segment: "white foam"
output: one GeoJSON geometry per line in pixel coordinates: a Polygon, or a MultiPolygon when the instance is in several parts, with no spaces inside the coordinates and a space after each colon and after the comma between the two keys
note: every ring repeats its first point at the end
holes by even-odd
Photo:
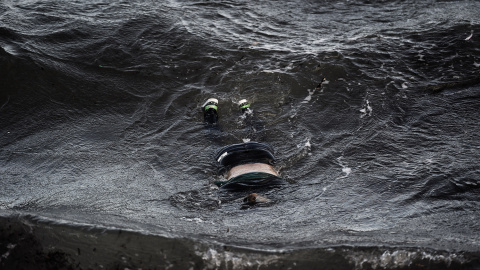
{"type": "Polygon", "coordinates": [[[347,255],[350,261],[355,264],[355,269],[362,269],[366,266],[373,269],[391,269],[402,268],[411,266],[412,261],[417,260],[428,260],[432,262],[444,262],[448,265],[455,261],[461,263],[465,262],[465,259],[460,255],[454,254],[444,255],[442,254],[428,253],[424,251],[416,250],[389,250],[385,251],[381,254],[369,252],[360,251],[347,255]]]}
{"type": "Polygon", "coordinates": [[[352,172],[351,168],[345,167],[343,169],[342,167],[342,172],[345,173],[345,177],[349,177],[347,176],[352,172]]]}
{"type": "Polygon", "coordinates": [[[352,173],[352,169],[344,164],[341,160],[343,157],[339,157],[338,159],[337,157],[337,160],[339,164],[342,168],[342,173],[343,171],[344,175],[337,178],[337,179],[341,179],[346,178],[352,173]]]}
{"type": "Polygon", "coordinates": [[[181,219],[186,221],[198,223],[202,223],[205,221],[200,218],[196,217],[197,218],[192,218],[182,217],[181,219]]]}
{"type": "Polygon", "coordinates": [[[371,113],[373,109],[372,108],[368,100],[366,100],[365,108],[358,110],[362,113],[360,117],[362,118],[366,116],[371,116],[371,113]]]}
{"type": "Polygon", "coordinates": [[[195,253],[200,256],[202,256],[202,258],[206,264],[206,269],[219,269],[223,265],[230,265],[233,267],[230,269],[241,269],[250,268],[256,264],[258,269],[262,266],[267,266],[278,261],[280,257],[276,255],[264,255],[249,253],[250,254],[225,251],[219,252],[213,248],[209,248],[206,252],[197,250],[195,253]]]}
{"type": "Polygon", "coordinates": [[[300,143],[295,146],[300,149],[301,148],[307,148],[308,151],[311,147],[310,138],[307,138],[306,142],[303,145],[300,143]]]}
{"type": "Polygon", "coordinates": [[[307,90],[309,94],[308,96],[304,98],[304,100],[300,103],[309,103],[307,102],[311,101],[313,95],[315,91],[315,89],[313,90],[307,89],[307,90]]]}
{"type": "Polygon", "coordinates": [[[305,147],[311,147],[310,139],[309,138],[305,144],[305,147]]]}
{"type": "Polygon", "coordinates": [[[7,250],[8,249],[6,253],[5,253],[1,256],[0,257],[0,263],[3,257],[4,260],[5,259],[9,257],[10,253],[10,251],[16,247],[16,244],[11,244],[10,242],[7,246],[7,250]]]}

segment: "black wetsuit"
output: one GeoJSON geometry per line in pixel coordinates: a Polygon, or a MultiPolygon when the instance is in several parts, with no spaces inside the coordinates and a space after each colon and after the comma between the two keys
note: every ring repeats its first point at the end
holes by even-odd
{"type": "MultiPolygon", "coordinates": [[[[273,148],[269,145],[265,143],[255,142],[245,142],[247,143],[234,144],[221,148],[215,155],[215,159],[221,166],[227,170],[240,165],[251,163],[262,163],[272,165],[274,164],[275,160],[273,148]]],[[[281,185],[285,183],[283,179],[275,175],[263,172],[249,172],[232,178],[226,181],[218,181],[214,183],[224,189],[247,189],[259,187],[267,187],[281,185]]]]}

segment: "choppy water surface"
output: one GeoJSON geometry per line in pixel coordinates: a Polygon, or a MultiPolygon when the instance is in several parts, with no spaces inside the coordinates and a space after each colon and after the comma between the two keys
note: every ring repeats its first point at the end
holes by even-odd
{"type": "Polygon", "coordinates": [[[160,3],[148,1],[69,1],[6,1],[0,3],[0,208],[3,229],[0,264],[12,263],[22,240],[10,238],[9,229],[29,227],[43,248],[65,251],[79,268],[124,267],[149,269],[157,267],[200,268],[312,268],[323,262],[333,269],[406,268],[478,268],[480,243],[479,206],[480,114],[480,2],[472,1],[371,2],[367,1],[172,1],[160,3]],[[266,126],[262,137],[276,149],[279,170],[289,185],[262,193],[273,202],[265,206],[241,209],[242,194],[220,192],[212,183],[220,177],[211,155],[221,146],[251,138],[234,103],[243,98],[251,100],[253,112],[266,126]],[[202,123],[201,103],[209,97],[218,97],[222,140],[215,140],[202,123]],[[325,76],[327,83],[317,90],[316,86],[325,76]]]}

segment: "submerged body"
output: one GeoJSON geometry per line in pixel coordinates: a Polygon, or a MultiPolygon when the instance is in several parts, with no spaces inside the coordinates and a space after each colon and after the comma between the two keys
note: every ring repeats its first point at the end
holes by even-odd
{"type": "MultiPolygon", "coordinates": [[[[218,150],[215,154],[215,161],[221,166],[223,170],[227,172],[224,176],[227,181],[216,181],[215,184],[223,189],[240,190],[279,185],[284,183],[284,179],[280,178],[279,174],[274,168],[275,159],[273,147],[268,144],[254,141],[250,141],[244,143],[228,145],[218,150]]],[[[214,98],[209,98],[203,106],[204,116],[205,121],[209,126],[213,126],[217,125],[218,117],[217,111],[218,107],[218,100],[214,98]]],[[[247,116],[251,116],[250,105],[244,98],[238,102],[239,107],[247,116]]]]}
{"type": "Polygon", "coordinates": [[[219,150],[216,155],[216,160],[221,166],[227,170],[225,177],[227,181],[218,181],[214,183],[224,189],[253,189],[263,187],[271,187],[284,184],[284,180],[280,177],[278,172],[273,167],[275,160],[272,147],[268,144],[256,142],[249,142],[245,143],[229,145],[219,150]]]}

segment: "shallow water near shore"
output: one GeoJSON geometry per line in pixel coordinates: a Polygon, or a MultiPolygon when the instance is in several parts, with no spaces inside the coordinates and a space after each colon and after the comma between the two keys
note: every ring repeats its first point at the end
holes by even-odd
{"type": "Polygon", "coordinates": [[[81,269],[120,268],[268,269],[311,268],[323,263],[334,269],[479,269],[480,128],[478,124],[480,99],[480,17],[480,3],[473,1],[382,2],[354,1],[313,2],[309,1],[169,1],[160,3],[137,1],[111,3],[103,1],[61,3],[56,1],[5,1],[0,4],[0,180],[1,265],[15,263],[23,239],[29,239],[48,257],[55,250],[59,265],[81,269]],[[213,183],[222,178],[212,157],[215,151],[225,145],[260,138],[274,147],[278,161],[275,166],[288,185],[258,192],[271,203],[246,208],[242,206],[244,193],[219,191],[213,183]],[[206,130],[200,105],[210,96],[219,99],[220,130],[206,130]],[[235,103],[244,97],[251,102],[253,113],[263,124],[260,134],[252,135],[235,103]],[[16,239],[17,230],[30,236],[16,239]],[[327,82],[317,88],[324,77],[327,82]]]}

